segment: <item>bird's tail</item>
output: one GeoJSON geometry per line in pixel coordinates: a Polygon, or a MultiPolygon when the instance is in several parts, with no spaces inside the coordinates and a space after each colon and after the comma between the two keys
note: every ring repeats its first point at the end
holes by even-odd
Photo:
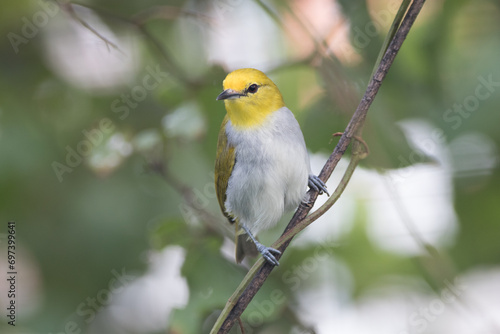
{"type": "Polygon", "coordinates": [[[238,223],[235,224],[236,230],[236,235],[235,239],[236,249],[236,260],[238,264],[243,260],[245,256],[256,257],[259,253],[257,249],[255,244],[244,230],[240,229],[238,223]]]}

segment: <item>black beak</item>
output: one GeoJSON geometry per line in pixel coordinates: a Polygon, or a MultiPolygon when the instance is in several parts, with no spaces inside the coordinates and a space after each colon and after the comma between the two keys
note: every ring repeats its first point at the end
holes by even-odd
{"type": "Polygon", "coordinates": [[[217,100],[235,99],[245,95],[240,93],[240,92],[230,89],[227,89],[220,93],[216,99],[217,100]]]}

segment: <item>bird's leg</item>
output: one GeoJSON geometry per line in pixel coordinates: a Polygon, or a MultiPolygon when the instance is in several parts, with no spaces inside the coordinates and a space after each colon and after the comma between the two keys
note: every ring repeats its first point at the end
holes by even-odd
{"type": "Polygon", "coordinates": [[[330,196],[326,188],[326,186],[324,182],[317,176],[312,174],[309,175],[308,183],[309,187],[314,190],[318,192],[320,194],[325,193],[329,196],[330,196]]]}
{"type": "Polygon", "coordinates": [[[254,243],[255,244],[257,249],[262,255],[266,261],[275,266],[277,266],[280,264],[273,254],[274,253],[278,255],[282,253],[278,250],[270,247],[266,247],[256,240],[256,239],[247,227],[243,224],[241,224],[241,226],[245,231],[254,243]]]}

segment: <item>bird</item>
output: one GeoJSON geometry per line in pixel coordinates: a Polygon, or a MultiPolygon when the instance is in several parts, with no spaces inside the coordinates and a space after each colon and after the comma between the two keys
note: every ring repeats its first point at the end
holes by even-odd
{"type": "Polygon", "coordinates": [[[293,113],[286,107],[281,93],[276,84],[261,71],[253,68],[241,68],[233,71],[227,75],[223,82],[223,90],[215,100],[224,101],[226,113],[219,130],[215,164],[215,184],[217,198],[222,212],[231,224],[235,224],[236,232],[236,262],[240,263],[246,255],[255,256],[260,252],[266,261],[275,266],[280,265],[275,256],[282,254],[279,250],[262,245],[256,238],[257,233],[270,228],[277,224],[285,212],[295,209],[305,198],[308,186],[321,194],[328,193],[325,183],[317,176],[312,173],[303,133],[293,113]]]}

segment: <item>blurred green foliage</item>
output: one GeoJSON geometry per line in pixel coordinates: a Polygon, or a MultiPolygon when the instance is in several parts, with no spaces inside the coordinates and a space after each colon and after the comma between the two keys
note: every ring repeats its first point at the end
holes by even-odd
{"type": "MultiPolygon", "coordinates": [[[[208,330],[216,315],[244,276],[246,269],[223,258],[219,250],[224,240],[219,229],[189,208],[189,203],[211,214],[211,220],[225,224],[211,187],[217,135],[224,114],[223,105],[215,100],[228,69],[209,61],[206,31],[217,18],[176,14],[163,20],[155,18],[140,28],[121,20],[163,4],[198,14],[221,5],[222,1],[112,1],[86,2],[107,25],[116,38],[131,38],[135,55],[126,55],[136,69],[126,82],[103,89],[82,88],[56,71],[47,48],[52,47],[45,35],[55,33],[43,24],[35,36],[14,47],[9,32],[22,36],[23,26],[42,8],[41,1],[3,1],[0,17],[0,114],[0,215],[3,226],[11,219],[17,222],[18,249],[25,266],[32,266],[37,274],[26,278],[20,268],[20,280],[37,285],[32,296],[24,296],[27,306],[34,297],[33,306],[18,309],[19,325],[15,328],[0,323],[0,330],[15,333],[60,333],[81,303],[108,285],[114,269],[141,275],[145,270],[147,252],[176,244],[186,248],[186,259],[181,272],[191,292],[187,306],[171,313],[168,333],[197,333],[208,330]],[[149,67],[159,66],[167,76],[121,119],[112,103],[142,85],[149,67]],[[68,147],[75,151],[87,137],[83,131],[94,133],[99,144],[59,178],[54,169],[54,161],[67,165],[68,147]],[[129,147],[129,154],[106,146],[117,132],[123,137],[121,149],[129,147]],[[103,119],[111,120],[114,131],[96,133],[103,119]],[[171,130],[164,130],[165,117],[170,116],[171,130]]],[[[497,63],[500,52],[500,9],[497,1],[449,0],[426,4],[370,110],[363,136],[372,151],[363,167],[380,170],[399,168],[433,160],[424,155],[412,161],[414,150],[396,123],[407,119],[423,119],[441,131],[447,145],[468,132],[484,135],[493,146],[494,157],[498,159],[500,112],[500,68],[497,63]],[[470,109],[454,110],[454,105],[471,103],[470,109]],[[488,98],[473,99],[479,88],[488,98]]],[[[353,229],[334,244],[321,246],[351,270],[352,298],[358,297],[377,280],[393,275],[422,279],[438,290],[443,278],[461,274],[475,267],[499,265],[500,247],[498,240],[500,209],[500,168],[497,163],[484,172],[466,176],[452,175],[454,204],[459,226],[455,241],[447,248],[438,250],[442,257],[430,252],[415,257],[381,250],[368,241],[364,214],[360,211],[353,229]]],[[[307,61],[290,57],[285,65],[269,71],[301,125],[310,151],[328,154],[332,151],[331,134],[343,130],[363,93],[384,36],[383,29],[362,48],[355,48],[361,60],[351,65],[333,58],[307,61]],[[312,87],[320,87],[320,92],[305,100],[301,93],[312,87]]],[[[243,317],[257,328],[284,334],[294,326],[305,329],[292,310],[297,292],[292,281],[284,277],[317,251],[317,245],[288,250],[279,269],[273,273],[243,317]],[[274,290],[283,292],[276,307],[260,319],[254,318],[274,290]]],[[[350,22],[351,40],[373,19],[365,1],[338,1],[344,17],[350,22]]],[[[285,1],[272,1],[267,4],[283,18],[291,5],[285,1]]],[[[459,153],[451,152],[454,171],[460,169],[459,153]]],[[[71,17],[62,11],[56,14],[57,20],[72,21],[71,17]]],[[[314,286],[315,276],[307,277],[302,284],[314,286]]],[[[85,332],[87,324],[81,317],[75,317],[85,332]]],[[[283,25],[281,38],[286,39],[287,25],[283,25]]],[[[121,53],[110,46],[109,53],[121,53]]]]}

